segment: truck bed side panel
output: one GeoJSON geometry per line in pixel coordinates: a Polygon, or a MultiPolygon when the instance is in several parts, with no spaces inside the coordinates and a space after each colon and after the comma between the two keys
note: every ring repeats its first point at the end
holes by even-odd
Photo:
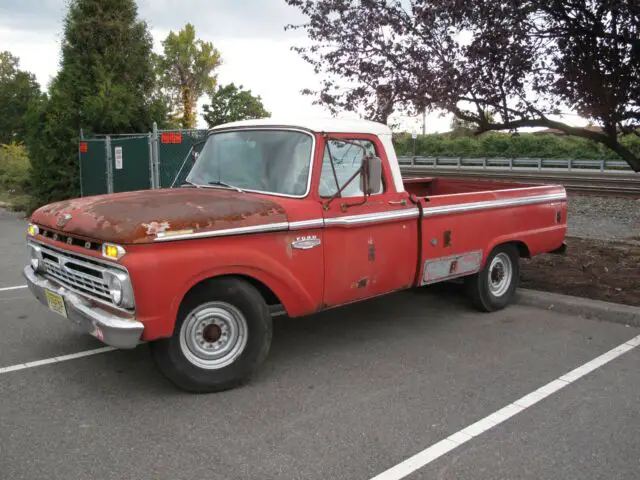
{"type": "Polygon", "coordinates": [[[522,253],[528,252],[533,256],[560,247],[565,238],[567,213],[566,194],[562,187],[530,187],[495,191],[490,191],[432,197],[420,200],[423,210],[422,227],[422,251],[421,266],[423,273],[420,283],[429,283],[474,273],[482,268],[487,257],[493,248],[501,243],[516,242],[522,247],[522,253]]]}

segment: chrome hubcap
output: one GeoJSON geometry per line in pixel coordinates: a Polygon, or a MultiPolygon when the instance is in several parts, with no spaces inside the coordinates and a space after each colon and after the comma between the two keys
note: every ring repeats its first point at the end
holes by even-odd
{"type": "Polygon", "coordinates": [[[497,297],[504,295],[507,291],[512,282],[513,270],[511,260],[508,255],[504,253],[500,253],[493,259],[488,270],[489,282],[489,287],[492,294],[497,297]]]}
{"type": "Polygon", "coordinates": [[[236,307],[224,302],[209,302],[198,307],[191,312],[183,323],[180,332],[180,347],[186,358],[193,364],[204,369],[220,369],[233,363],[242,353],[246,347],[248,336],[248,327],[245,317],[236,307]]]}

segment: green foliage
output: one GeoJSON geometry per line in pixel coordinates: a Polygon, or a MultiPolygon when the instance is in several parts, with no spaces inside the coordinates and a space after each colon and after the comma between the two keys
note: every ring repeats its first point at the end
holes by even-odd
{"type": "MultiPolygon", "coordinates": [[[[415,149],[416,155],[423,156],[478,157],[494,157],[515,158],[520,157],[570,159],[620,159],[615,152],[606,147],[602,144],[578,137],[566,136],[522,134],[513,136],[508,134],[498,133],[487,133],[478,137],[468,136],[459,137],[449,134],[438,134],[419,136],[415,142],[415,149]]],[[[413,156],[413,140],[408,133],[394,135],[394,143],[399,156],[413,156]]],[[[621,142],[635,154],[640,154],[640,138],[632,135],[622,136],[621,142]]]]}
{"type": "Polygon", "coordinates": [[[186,128],[196,128],[196,104],[203,94],[212,93],[217,81],[216,77],[213,73],[221,63],[220,53],[211,43],[196,39],[195,29],[192,24],[188,24],[177,34],[172,31],[162,43],[164,50],[164,55],[158,58],[158,67],[163,74],[163,86],[170,95],[174,105],[177,105],[181,116],[181,127],[186,128]]]}
{"type": "Polygon", "coordinates": [[[211,95],[210,104],[203,107],[204,111],[203,117],[210,128],[225,123],[249,119],[256,119],[269,117],[272,115],[264,108],[260,96],[253,96],[250,90],[244,90],[242,85],[237,87],[233,83],[223,86],[219,86],[216,92],[211,95]]]}
{"type": "Polygon", "coordinates": [[[32,162],[32,188],[37,203],[41,204],[79,195],[78,142],[79,131],[82,127],[87,135],[98,133],[131,133],[151,130],[154,117],[162,124],[167,112],[161,98],[155,96],[155,73],[152,55],[152,38],[145,23],[137,19],[137,8],[134,0],[71,0],[64,24],[61,69],[52,83],[47,101],[29,113],[30,133],[27,141],[32,162]]]}
{"type": "Polygon", "coordinates": [[[6,145],[0,145],[0,190],[12,193],[22,193],[27,191],[29,184],[29,173],[30,163],[25,146],[14,143],[6,145]]]}
{"type": "MultiPolygon", "coordinates": [[[[463,137],[473,137],[475,133],[479,127],[478,123],[461,119],[455,116],[454,116],[450,123],[450,135],[452,138],[463,137]]],[[[485,109],[484,111],[484,115],[487,120],[491,122],[495,121],[494,115],[489,111],[485,109]]]]}
{"type": "Polygon", "coordinates": [[[18,69],[19,59],[6,51],[0,53],[0,144],[5,144],[15,141],[19,142],[24,141],[26,134],[26,123],[25,116],[31,105],[40,101],[42,97],[39,84],[37,83],[33,74],[18,69]]]}

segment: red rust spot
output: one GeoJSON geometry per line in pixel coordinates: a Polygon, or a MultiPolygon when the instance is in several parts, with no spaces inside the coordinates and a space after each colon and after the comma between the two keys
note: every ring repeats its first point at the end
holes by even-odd
{"type": "Polygon", "coordinates": [[[457,260],[453,260],[450,265],[449,273],[452,274],[456,273],[458,268],[458,262],[457,260]]]}
{"type": "Polygon", "coordinates": [[[63,229],[67,233],[121,244],[134,243],[144,243],[153,241],[157,232],[188,230],[199,232],[286,222],[287,218],[284,209],[273,201],[245,193],[216,189],[168,189],[164,190],[149,190],[88,197],[60,202],[44,206],[36,211],[32,217],[32,222],[46,226],[53,227],[61,214],[71,214],[72,218],[63,229]]]}
{"type": "Polygon", "coordinates": [[[368,277],[364,277],[352,284],[352,288],[356,289],[360,289],[364,288],[368,285],[369,281],[369,279],[368,277]]]}
{"type": "Polygon", "coordinates": [[[368,246],[368,258],[369,262],[373,262],[375,261],[376,253],[375,243],[374,243],[373,239],[369,239],[368,246]]]}

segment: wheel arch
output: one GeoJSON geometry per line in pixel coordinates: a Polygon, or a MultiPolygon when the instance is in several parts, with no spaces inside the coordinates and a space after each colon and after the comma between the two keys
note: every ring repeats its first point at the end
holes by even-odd
{"type": "Polygon", "coordinates": [[[258,268],[237,266],[232,268],[208,271],[189,279],[175,296],[171,305],[172,331],[180,308],[189,293],[201,288],[205,288],[208,283],[217,278],[237,278],[245,281],[256,288],[269,306],[281,305],[285,313],[290,316],[301,316],[315,311],[319,308],[309,294],[295,278],[282,277],[258,268]]]}
{"type": "Polygon", "coordinates": [[[269,306],[281,305],[285,308],[282,302],[276,293],[266,284],[264,282],[246,274],[233,274],[226,274],[211,276],[203,279],[193,284],[186,292],[180,301],[180,306],[182,306],[187,298],[195,292],[208,288],[212,281],[225,278],[230,279],[238,279],[246,282],[255,288],[260,294],[267,304],[269,306]]]}
{"type": "Polygon", "coordinates": [[[526,242],[521,239],[517,237],[515,238],[510,236],[508,237],[501,237],[494,239],[494,241],[490,243],[484,254],[482,263],[481,268],[483,267],[492,251],[496,248],[500,246],[507,245],[513,245],[517,250],[520,258],[531,259],[531,251],[529,246],[526,242]]]}
{"type": "Polygon", "coordinates": [[[514,240],[509,242],[505,242],[505,244],[509,244],[513,245],[517,248],[520,258],[530,259],[531,255],[530,250],[528,246],[524,241],[518,240],[514,240]]]}

